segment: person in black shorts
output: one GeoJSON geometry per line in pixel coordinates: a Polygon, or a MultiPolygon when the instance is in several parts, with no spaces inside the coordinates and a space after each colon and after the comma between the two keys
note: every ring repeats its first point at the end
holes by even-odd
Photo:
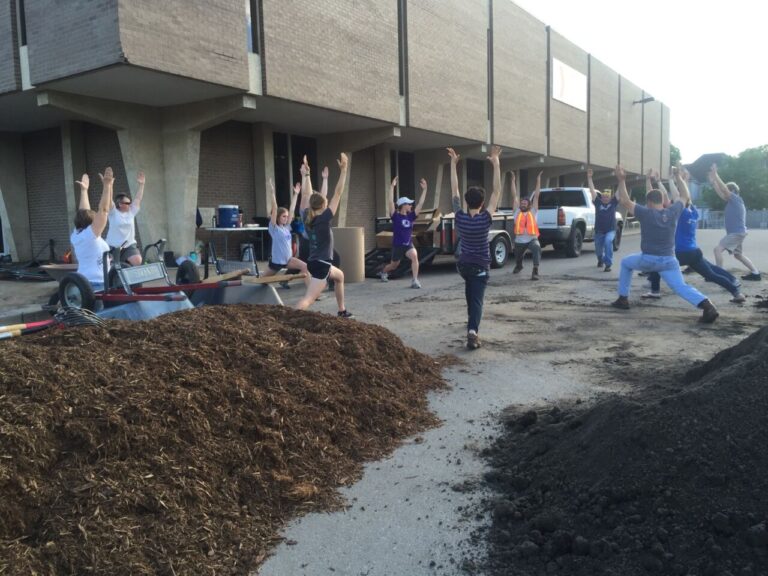
{"type": "Polygon", "coordinates": [[[344,273],[332,264],[333,252],[333,235],[331,223],[339,205],[346,181],[348,166],[348,156],[342,152],[339,160],[340,173],[333,197],[329,203],[326,197],[318,193],[313,193],[308,162],[305,155],[300,171],[302,175],[301,200],[301,210],[305,225],[305,231],[309,240],[309,254],[307,262],[307,269],[310,275],[309,286],[305,295],[297,304],[297,309],[305,310],[314,302],[324,289],[329,280],[334,281],[334,290],[338,306],[338,317],[350,318],[354,316],[346,310],[344,300],[344,273]]]}

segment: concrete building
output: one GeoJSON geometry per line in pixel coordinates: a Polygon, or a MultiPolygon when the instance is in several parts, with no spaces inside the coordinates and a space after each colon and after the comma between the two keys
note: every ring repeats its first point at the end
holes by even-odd
{"type": "Polygon", "coordinates": [[[637,175],[651,168],[666,174],[669,160],[669,109],[631,82],[508,0],[163,0],[0,0],[0,214],[3,250],[23,261],[46,249],[52,238],[60,254],[67,247],[77,200],[75,182],[84,171],[91,175],[95,202],[100,190],[97,173],[110,164],[116,171],[116,191],[135,190],[135,174],[142,169],[148,177],[144,205],[137,221],[139,237],[147,243],[166,236],[169,250],[186,254],[205,233],[195,229],[196,208],[238,203],[246,218],[268,215],[267,181],[275,180],[279,202],[285,205],[302,156],[308,154],[317,188],[321,166],[330,166],[332,190],[337,173],[335,159],[342,150],[352,156],[348,190],[337,216],[338,226],[364,226],[368,248],[374,243],[374,217],[386,215],[389,180],[399,174],[399,194],[412,197],[422,176],[430,183],[427,204],[450,212],[446,146],[456,147],[462,156],[461,183],[490,183],[490,167],[485,160],[490,142],[503,146],[504,205],[509,205],[508,172],[516,170],[521,188],[530,189],[540,169],[550,184],[580,184],[587,164],[612,185],[611,169],[618,162],[637,175]]]}

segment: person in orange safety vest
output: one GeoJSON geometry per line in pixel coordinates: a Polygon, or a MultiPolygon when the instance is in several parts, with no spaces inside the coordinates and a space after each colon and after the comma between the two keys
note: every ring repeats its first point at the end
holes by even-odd
{"type": "Polygon", "coordinates": [[[526,251],[530,251],[533,259],[533,268],[531,280],[539,280],[539,267],[541,256],[541,246],[538,239],[539,231],[536,219],[538,208],[539,194],[541,187],[542,171],[537,175],[535,191],[528,197],[520,198],[517,191],[514,172],[511,172],[511,180],[514,214],[514,228],[515,240],[514,252],[516,263],[512,273],[519,273],[523,268],[523,261],[526,251]]]}

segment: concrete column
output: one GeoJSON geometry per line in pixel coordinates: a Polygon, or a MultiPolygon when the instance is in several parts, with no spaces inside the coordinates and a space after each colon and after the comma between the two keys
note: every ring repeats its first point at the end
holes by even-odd
{"type": "Polygon", "coordinates": [[[274,144],[272,127],[264,124],[254,124],[252,128],[252,136],[254,156],[254,175],[256,208],[257,214],[269,215],[272,208],[269,187],[269,180],[275,181],[274,166],[274,144]]]}
{"type": "Polygon", "coordinates": [[[15,134],[5,133],[0,135],[0,218],[2,222],[2,231],[5,251],[11,254],[14,261],[24,261],[33,258],[30,230],[30,223],[27,196],[27,188],[22,136],[15,134]]]}
{"type": "Polygon", "coordinates": [[[389,145],[385,144],[380,144],[375,146],[374,151],[375,161],[374,166],[374,170],[376,206],[376,215],[379,217],[386,217],[390,216],[389,211],[389,199],[391,180],[391,149],[389,145]]]}
{"type": "Polygon", "coordinates": [[[157,217],[162,219],[156,223],[159,229],[163,221],[167,221],[167,249],[177,254],[185,254],[195,248],[195,223],[198,193],[200,146],[200,132],[196,130],[179,130],[163,133],[162,154],[157,158],[163,158],[162,171],[165,194],[164,198],[157,198],[160,204],[157,217]]]}
{"type": "Polygon", "coordinates": [[[79,200],[79,187],[75,184],[86,171],[85,145],[82,122],[64,122],[61,127],[62,149],[64,176],[64,188],[66,197],[67,223],[73,223],[79,200]]]}

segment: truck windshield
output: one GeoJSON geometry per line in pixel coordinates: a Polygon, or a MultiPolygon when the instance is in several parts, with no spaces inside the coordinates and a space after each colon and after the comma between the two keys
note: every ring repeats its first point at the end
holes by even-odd
{"type": "Polygon", "coordinates": [[[579,189],[573,190],[561,189],[563,190],[544,190],[540,192],[539,204],[539,208],[573,207],[578,206],[584,206],[585,204],[583,191],[579,189]]]}

